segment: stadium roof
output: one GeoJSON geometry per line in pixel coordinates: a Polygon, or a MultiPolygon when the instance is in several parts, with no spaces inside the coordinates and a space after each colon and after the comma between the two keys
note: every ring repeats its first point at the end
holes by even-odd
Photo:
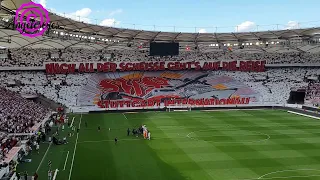
{"type": "MultiPolygon", "coordinates": [[[[120,28],[100,26],[100,25],[89,24],[60,16],[49,11],[50,21],[60,25],[61,29],[57,31],[57,36],[56,38],[44,36],[40,37],[32,38],[21,36],[18,31],[12,30],[0,30],[0,36],[3,40],[10,36],[11,45],[4,45],[10,47],[34,47],[36,46],[52,48],[61,48],[76,47],[80,46],[98,48],[96,49],[120,46],[127,46],[128,42],[136,43],[140,43],[153,41],[180,42],[180,44],[194,46],[208,46],[213,43],[221,44],[228,43],[232,44],[236,43],[251,42],[285,41],[293,38],[308,39],[320,34],[320,27],[304,29],[292,29],[276,31],[247,32],[223,33],[190,33],[172,32],[150,31],[120,28]],[[57,37],[62,34],[60,33],[63,32],[63,37],[66,34],[71,36],[76,34],[80,36],[94,37],[98,39],[107,39],[109,40],[98,43],[85,42],[83,38],[67,38],[57,37]]],[[[10,10],[12,13],[24,3],[30,2],[30,0],[5,0],[1,3],[3,7],[0,14],[8,14],[10,10]]]]}

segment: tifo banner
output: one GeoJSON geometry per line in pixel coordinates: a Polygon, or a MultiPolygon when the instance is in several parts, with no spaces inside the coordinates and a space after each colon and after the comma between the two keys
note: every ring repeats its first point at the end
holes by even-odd
{"type": "Polygon", "coordinates": [[[169,106],[174,105],[217,105],[240,104],[248,104],[259,100],[259,94],[243,83],[239,82],[228,76],[222,76],[214,71],[201,71],[190,70],[186,71],[168,71],[146,72],[121,72],[92,74],[88,79],[87,84],[81,88],[77,102],[77,106],[90,106],[95,105],[101,108],[157,107],[161,105],[169,106]]]}
{"type": "Polygon", "coordinates": [[[160,61],[158,62],[99,62],[77,63],[59,63],[55,62],[49,63],[45,63],[46,73],[51,74],[64,74],[75,73],[77,69],[77,71],[82,73],[99,72],[116,72],[117,70],[122,71],[149,71],[178,70],[189,70],[193,69],[198,70],[216,70],[239,71],[245,71],[260,72],[265,71],[265,65],[266,61],[216,61],[212,62],[202,61],[192,61],[188,62],[178,61],[160,61]]]}

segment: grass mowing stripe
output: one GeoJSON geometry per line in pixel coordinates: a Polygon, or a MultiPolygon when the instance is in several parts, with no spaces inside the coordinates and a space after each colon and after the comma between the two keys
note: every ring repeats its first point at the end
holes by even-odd
{"type": "MultiPolygon", "coordinates": [[[[234,159],[241,168],[241,166],[245,168],[246,168],[246,172],[252,176],[259,176],[264,173],[261,173],[261,169],[253,168],[255,167],[257,162],[259,162],[254,159],[256,158],[260,159],[262,161],[266,164],[272,164],[275,166],[284,166],[284,165],[276,161],[264,154],[260,151],[255,150],[253,146],[249,144],[245,143],[233,143],[236,144],[232,147],[228,146],[225,146],[225,144],[217,145],[216,146],[221,152],[225,152],[226,154],[234,159]],[[241,151],[247,152],[251,152],[251,156],[248,157],[248,159],[242,159],[238,156],[241,151]],[[230,150],[231,148],[235,149],[231,151],[230,150]]],[[[217,112],[217,114],[219,114],[223,116],[224,117],[229,117],[227,118],[222,118],[221,119],[219,115],[216,121],[218,121],[218,120],[227,124],[231,127],[236,128],[239,132],[246,131],[250,132],[254,130],[252,130],[247,128],[240,127],[233,122],[234,121],[230,122],[229,119],[233,119],[237,118],[240,122],[245,122],[245,118],[246,119],[252,123],[254,122],[253,119],[258,118],[255,116],[238,116],[243,114],[246,113],[242,111],[238,111],[237,114],[232,114],[226,111],[217,112]]],[[[229,132],[222,129],[220,133],[224,135],[230,135],[229,137],[231,141],[237,141],[237,137],[228,133],[229,132]]],[[[238,170],[234,169],[233,171],[236,175],[237,176],[241,176],[242,172],[238,170]]],[[[257,145],[262,144],[264,143],[257,143],[257,145]]],[[[258,111],[250,111],[253,112],[260,112],[258,111]]],[[[265,141],[266,144],[270,141],[265,141]]],[[[257,127],[260,124],[256,124],[257,127]]],[[[232,167],[235,165],[229,165],[232,167]]]]}
{"type": "MultiPolygon", "coordinates": [[[[77,136],[73,136],[73,143],[77,143],[75,153],[78,160],[73,163],[71,179],[109,179],[118,180],[122,179],[137,180],[141,177],[148,179],[200,180],[209,179],[226,180],[261,179],[305,179],[314,180],[319,179],[320,172],[304,171],[300,169],[320,169],[320,157],[318,153],[320,140],[319,121],[315,121],[309,118],[287,113],[287,111],[268,111],[228,111],[202,112],[198,111],[186,112],[137,113],[131,114],[114,113],[94,114],[84,115],[82,121],[88,122],[88,128],[81,127],[81,134],[75,142],[77,136]],[[146,124],[153,134],[153,139],[149,142],[131,135],[127,136],[126,129],[138,128],[142,124],[146,124]],[[244,143],[240,141],[267,138],[259,133],[267,134],[272,137],[264,143],[244,143]],[[113,145],[114,137],[118,137],[119,141],[118,145],[113,145]],[[199,138],[199,140],[193,140],[187,137],[188,133],[191,138],[199,138]],[[101,131],[97,131],[96,127],[101,125],[101,131]],[[290,172],[282,171],[289,168],[290,172]],[[226,143],[228,140],[233,143],[226,143]],[[110,126],[111,131],[107,130],[110,126]],[[130,164],[127,162],[135,162],[130,164]]],[[[67,161],[66,170],[60,171],[58,179],[68,179],[71,162],[67,161]]],[[[75,144],[70,144],[69,149],[59,156],[61,160],[59,163],[62,170],[67,151],[73,152],[75,144]]],[[[74,121],[75,128],[79,126],[79,118],[74,121]]],[[[55,147],[51,147],[48,153],[49,157],[55,147]]],[[[41,159],[41,155],[35,165],[35,170],[41,159]]]]}
{"type": "Polygon", "coordinates": [[[68,150],[67,154],[66,159],[65,161],[63,170],[65,170],[68,158],[69,152],[68,150]]]}
{"type": "MultiPolygon", "coordinates": [[[[70,180],[71,178],[73,167],[75,156],[77,145],[79,136],[79,132],[77,132],[77,135],[75,145],[72,159],[71,166],[69,174],[69,178],[68,179],[70,180]]],[[[79,125],[79,129],[80,129],[82,117],[82,115],[81,113],[79,125]]]]}
{"type": "MultiPolygon", "coordinates": [[[[211,149],[212,152],[215,151],[214,145],[211,144],[205,141],[194,141],[187,137],[190,132],[195,130],[189,128],[195,125],[203,128],[204,127],[199,118],[194,118],[190,112],[186,113],[181,113],[178,120],[174,114],[170,112],[171,113],[162,114],[171,118],[171,124],[175,124],[179,126],[184,128],[176,132],[180,134],[185,134],[185,138],[190,140],[182,141],[176,138],[174,138],[165,130],[162,131],[167,137],[172,137],[172,143],[178,148],[179,156],[174,157],[170,155],[166,156],[167,153],[164,153],[164,156],[170,159],[173,157],[173,159],[177,159],[178,163],[175,163],[177,167],[190,167],[197,171],[197,173],[185,172],[188,177],[187,179],[192,179],[196,178],[201,179],[214,179],[211,172],[211,168],[207,169],[206,167],[209,167],[200,162],[201,156],[196,155],[190,152],[190,148],[198,147],[211,149]]],[[[159,125],[166,124],[170,121],[153,121],[159,125]]],[[[210,118],[210,116],[203,114],[202,119],[206,118],[210,118]]],[[[208,156],[211,157],[213,156],[208,156]]]]}
{"type": "MultiPolygon", "coordinates": [[[[283,143],[280,142],[282,141],[277,141],[275,137],[275,139],[271,138],[271,142],[276,143],[282,146],[287,148],[287,149],[296,152],[294,153],[299,153],[305,157],[302,158],[309,162],[306,163],[309,164],[318,164],[318,160],[317,158],[313,158],[307,153],[296,148],[294,147],[296,146],[300,146],[308,147],[313,149],[317,149],[314,144],[307,143],[303,141],[302,141],[298,138],[285,134],[282,133],[282,131],[276,130],[273,128],[267,127],[263,127],[270,130],[270,132],[275,132],[279,134],[278,136],[282,136],[286,143],[288,141],[295,144],[294,145],[283,143]]],[[[276,158],[271,154],[262,153],[268,156],[273,160],[284,165],[282,166],[285,167],[295,163],[298,165],[304,165],[302,160],[298,158],[296,158],[296,160],[291,162],[290,159],[291,158],[279,159],[276,158]]],[[[275,119],[279,118],[278,116],[274,115],[272,115],[268,112],[260,111],[259,116],[255,114],[257,116],[256,119],[260,119],[259,117],[263,117],[271,122],[275,122],[275,119]]],[[[297,126],[288,126],[287,129],[297,130],[301,130],[303,131],[305,130],[300,128],[298,123],[297,126]]],[[[288,119],[291,117],[283,116],[282,119],[288,119]]],[[[250,123],[255,123],[256,125],[257,121],[250,121],[250,123]]],[[[297,172],[297,176],[300,176],[301,174],[297,172]]],[[[253,112],[246,112],[251,114],[253,112]]]]}
{"type": "Polygon", "coordinates": [[[50,143],[41,161],[39,165],[36,170],[36,172],[38,172],[47,154],[52,144],[53,143],[50,143]]]}
{"type": "MultiPolygon", "coordinates": [[[[176,132],[176,136],[174,137],[169,134],[164,130],[159,129],[155,134],[155,136],[163,136],[169,139],[165,141],[153,141],[154,137],[151,141],[150,147],[155,147],[153,142],[157,142],[157,144],[161,146],[161,149],[166,149],[168,146],[176,149],[176,153],[179,152],[179,156],[175,156],[171,156],[166,153],[159,153],[159,151],[155,151],[161,159],[164,159],[164,161],[171,162],[175,161],[176,158],[179,157],[181,163],[170,163],[171,167],[177,168],[182,167],[187,169],[189,168],[193,170],[189,172],[180,172],[184,177],[184,179],[189,179],[191,177],[197,176],[197,178],[202,179],[210,179],[210,175],[201,167],[194,160],[190,155],[190,154],[185,152],[183,146],[181,146],[181,137],[178,141],[176,137],[180,133],[185,134],[183,138],[183,142],[189,143],[190,141],[185,135],[189,132],[182,130],[176,132]],[[190,173],[193,171],[194,169],[194,173],[190,173]],[[187,178],[185,176],[189,176],[187,178]]],[[[171,118],[170,113],[154,113],[147,116],[143,116],[140,118],[144,118],[148,128],[152,129],[151,131],[153,132],[153,128],[157,129],[159,125],[166,124],[171,124],[180,125],[172,116],[171,118]]]]}

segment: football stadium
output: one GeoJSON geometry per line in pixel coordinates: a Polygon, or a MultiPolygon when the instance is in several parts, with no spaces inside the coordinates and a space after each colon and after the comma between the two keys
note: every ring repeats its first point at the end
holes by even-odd
{"type": "Polygon", "coordinates": [[[296,0],[257,2],[249,0],[241,2],[203,2],[183,3],[179,0],[173,1],[136,2],[128,5],[123,2],[100,1],[88,2],[62,1],[0,0],[0,180],[136,180],[140,179],[153,180],[314,180],[320,179],[320,113],[320,22],[310,18],[319,16],[319,2],[313,0],[309,3],[296,0]],[[209,9],[219,18],[214,19],[218,25],[213,25],[203,13],[209,9]],[[268,14],[254,13],[253,9],[266,9],[273,8],[268,14]],[[102,17],[101,12],[109,15],[105,20],[93,20],[90,15],[102,17]],[[274,22],[267,25],[257,25],[257,22],[274,22]],[[178,24],[173,26],[164,26],[165,22],[178,24]],[[198,27],[200,23],[207,23],[208,27],[198,27]],[[123,23],[132,19],[137,24],[123,23]],[[155,25],[141,25],[152,21],[155,25]],[[247,21],[249,13],[253,21],[247,21]],[[279,20],[289,23],[277,24],[279,20]],[[89,9],[83,4],[91,4],[89,9]],[[291,21],[295,18],[303,22],[291,21]],[[224,25],[235,23],[233,27],[224,25]],[[120,4],[123,9],[116,9],[120,4]],[[171,3],[170,7],[164,3],[171,3]]]}

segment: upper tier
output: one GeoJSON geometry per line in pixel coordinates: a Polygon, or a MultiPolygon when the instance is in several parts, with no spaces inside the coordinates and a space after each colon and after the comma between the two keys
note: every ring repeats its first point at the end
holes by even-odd
{"type": "Polygon", "coordinates": [[[69,49],[25,49],[10,49],[11,57],[10,57],[7,49],[0,50],[0,67],[38,67],[43,66],[45,62],[86,62],[109,61],[124,61],[128,62],[147,61],[205,61],[252,60],[265,60],[267,64],[288,64],[305,63],[320,64],[320,53],[298,52],[284,52],[280,53],[274,52],[258,52],[254,53],[242,52],[226,52],[222,50],[219,51],[203,53],[199,52],[181,52],[179,56],[169,57],[152,57],[148,56],[148,52],[144,52],[131,50],[101,50],[79,49],[67,48],[69,49]]]}

